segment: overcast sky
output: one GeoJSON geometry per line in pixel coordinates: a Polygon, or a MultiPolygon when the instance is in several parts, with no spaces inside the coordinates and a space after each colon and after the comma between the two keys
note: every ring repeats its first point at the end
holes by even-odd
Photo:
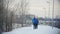
{"type": "MultiPolygon", "coordinates": [[[[53,0],[30,0],[30,11],[28,12],[31,14],[38,16],[38,17],[52,17],[52,12],[53,10],[52,9],[53,8],[53,0]],[[49,3],[50,3],[50,13],[49,13],[49,3]],[[48,2],[50,2],[48,3],[48,2]]],[[[60,12],[60,7],[59,6],[60,6],[60,4],[58,0],[54,0],[54,16],[59,15],[60,12]]]]}

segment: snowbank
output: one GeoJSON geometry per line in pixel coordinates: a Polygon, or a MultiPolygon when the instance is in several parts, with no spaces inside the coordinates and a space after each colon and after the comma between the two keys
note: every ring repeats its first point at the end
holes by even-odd
{"type": "Polygon", "coordinates": [[[38,29],[33,29],[33,26],[29,27],[26,27],[15,29],[10,32],[4,32],[1,34],[60,34],[60,29],[53,27],[53,30],[51,26],[40,25],[39,24],[38,29]]]}

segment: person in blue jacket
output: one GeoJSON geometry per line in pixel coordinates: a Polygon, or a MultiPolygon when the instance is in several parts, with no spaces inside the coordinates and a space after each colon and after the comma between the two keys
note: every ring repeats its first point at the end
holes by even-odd
{"type": "Polygon", "coordinates": [[[35,30],[38,26],[38,22],[39,23],[37,18],[34,17],[32,20],[33,26],[35,30]]]}

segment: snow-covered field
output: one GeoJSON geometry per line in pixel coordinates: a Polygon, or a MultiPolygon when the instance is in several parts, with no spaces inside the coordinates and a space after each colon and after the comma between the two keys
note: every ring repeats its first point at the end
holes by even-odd
{"type": "Polygon", "coordinates": [[[38,29],[33,29],[33,26],[29,27],[25,27],[14,29],[10,32],[4,32],[1,34],[60,34],[60,29],[53,27],[53,30],[51,26],[41,25],[40,26],[39,24],[38,29]]]}

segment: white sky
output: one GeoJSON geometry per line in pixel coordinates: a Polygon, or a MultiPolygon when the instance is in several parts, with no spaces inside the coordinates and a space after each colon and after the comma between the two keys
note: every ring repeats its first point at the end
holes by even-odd
{"type": "MultiPolygon", "coordinates": [[[[29,13],[35,15],[39,17],[46,17],[44,16],[49,17],[47,16],[52,17],[52,9],[53,5],[52,7],[53,1],[51,0],[30,0],[30,9],[29,13]],[[50,12],[48,16],[49,8],[49,3],[46,2],[49,1],[50,1],[50,12]]],[[[54,0],[55,4],[55,11],[54,9],[55,13],[54,12],[55,15],[53,16],[60,15],[57,13],[60,13],[59,11],[60,11],[58,0],[54,0]]]]}

